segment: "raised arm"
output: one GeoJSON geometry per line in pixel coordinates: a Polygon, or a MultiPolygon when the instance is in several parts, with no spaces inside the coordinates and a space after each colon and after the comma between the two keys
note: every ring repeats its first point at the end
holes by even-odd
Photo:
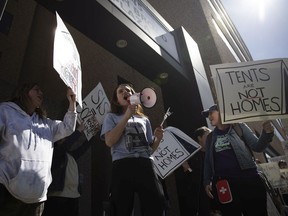
{"type": "Polygon", "coordinates": [[[136,106],[138,105],[129,105],[121,120],[119,122],[114,128],[109,131],[105,133],[105,142],[107,146],[111,147],[116,144],[122,135],[128,121],[133,114],[135,114],[137,108],[136,106]]]}

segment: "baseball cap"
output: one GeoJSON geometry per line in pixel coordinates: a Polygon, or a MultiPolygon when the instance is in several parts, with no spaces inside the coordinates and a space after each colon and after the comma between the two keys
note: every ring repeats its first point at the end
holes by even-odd
{"type": "Polygon", "coordinates": [[[203,110],[201,113],[203,116],[207,118],[208,117],[210,112],[214,111],[218,111],[218,107],[217,104],[212,105],[209,109],[207,109],[203,110]]]}

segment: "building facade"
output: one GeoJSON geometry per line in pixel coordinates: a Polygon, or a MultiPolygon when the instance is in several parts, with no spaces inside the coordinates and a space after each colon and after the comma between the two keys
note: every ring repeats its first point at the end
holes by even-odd
{"type": "MultiPolygon", "coordinates": [[[[157,95],[157,105],[151,109],[145,109],[145,113],[149,116],[154,127],[161,122],[166,109],[170,106],[173,113],[167,120],[166,125],[177,127],[188,135],[192,136],[194,130],[203,125],[207,125],[206,119],[200,115],[201,111],[217,101],[209,66],[214,64],[249,61],[253,60],[248,50],[222,5],[220,0],[179,0],[175,1],[153,0],[146,1],[133,0],[9,0],[3,13],[0,23],[0,99],[5,100],[10,96],[17,85],[26,81],[37,81],[44,90],[45,104],[50,118],[61,119],[66,108],[66,87],[53,67],[53,45],[56,22],[55,11],[59,14],[67,26],[74,40],[80,55],[82,71],[82,91],[83,99],[100,81],[106,93],[110,97],[115,86],[120,82],[126,81],[132,83],[138,92],[147,87],[153,87],[157,95]]],[[[80,172],[82,173],[83,189],[80,208],[81,216],[96,215],[102,215],[102,202],[107,199],[109,191],[111,160],[109,150],[97,135],[91,140],[92,144],[91,150],[80,159],[80,172]]],[[[177,193],[177,178],[172,174],[164,180],[171,206],[168,215],[180,215],[177,193]]],[[[271,154],[282,155],[283,151],[280,141],[275,139],[270,150],[271,154]]],[[[252,123],[251,127],[261,134],[261,126],[257,123],[252,123]]],[[[265,155],[259,153],[260,160],[265,160],[265,155]]]]}

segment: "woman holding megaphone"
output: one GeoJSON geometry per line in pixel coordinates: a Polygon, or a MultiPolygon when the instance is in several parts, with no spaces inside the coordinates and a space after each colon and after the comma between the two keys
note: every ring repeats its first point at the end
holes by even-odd
{"type": "Polygon", "coordinates": [[[134,196],[136,192],[139,196],[142,216],[163,216],[165,200],[162,187],[153,168],[153,163],[150,157],[153,152],[158,146],[163,136],[163,127],[156,127],[153,135],[151,125],[148,117],[144,115],[143,110],[140,103],[130,103],[131,96],[136,94],[131,85],[127,84],[121,84],[113,91],[113,95],[111,101],[111,111],[106,115],[102,126],[101,137],[111,149],[112,161],[113,161],[112,168],[111,198],[113,215],[122,216],[132,215],[134,196]]]}

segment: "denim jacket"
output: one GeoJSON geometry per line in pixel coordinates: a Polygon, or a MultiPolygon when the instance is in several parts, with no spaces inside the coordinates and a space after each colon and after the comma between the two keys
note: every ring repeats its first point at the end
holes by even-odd
{"type": "MultiPolygon", "coordinates": [[[[265,133],[263,130],[259,139],[248,126],[244,123],[238,123],[242,131],[242,140],[239,136],[233,126],[231,127],[227,134],[233,150],[234,150],[237,160],[242,170],[253,168],[256,168],[256,165],[253,159],[249,148],[256,152],[263,152],[272,140],[274,133],[265,133]],[[242,141],[245,140],[246,144],[242,141]]],[[[214,167],[214,154],[213,156],[214,149],[214,145],[217,139],[217,135],[214,131],[208,135],[206,142],[206,150],[204,170],[204,186],[209,185],[213,177],[215,172],[214,167]]]]}

